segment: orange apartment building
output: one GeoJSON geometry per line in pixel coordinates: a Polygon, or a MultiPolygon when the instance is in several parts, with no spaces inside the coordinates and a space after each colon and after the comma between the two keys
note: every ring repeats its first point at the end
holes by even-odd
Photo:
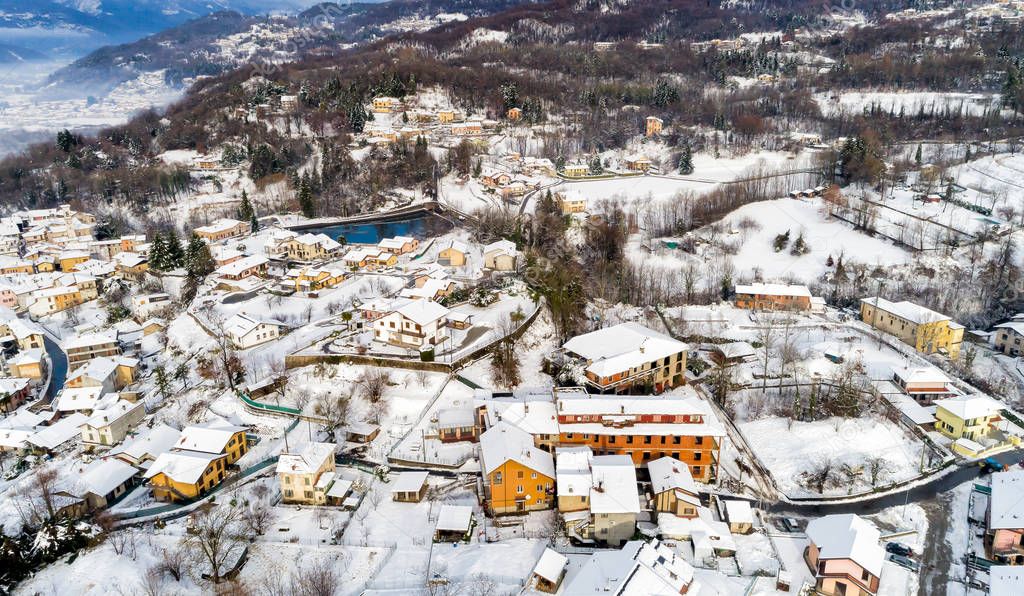
{"type": "Polygon", "coordinates": [[[611,396],[591,395],[581,388],[555,389],[555,399],[558,429],[557,445],[562,446],[589,446],[596,455],[622,454],[630,456],[637,468],[662,457],[672,457],[687,465],[693,479],[706,483],[716,479],[721,440],[725,435],[725,430],[707,403],[695,396],[689,397],[611,396]]]}
{"type": "Polygon", "coordinates": [[[485,497],[491,514],[518,513],[551,508],[555,498],[555,469],[553,455],[536,447],[531,434],[506,422],[500,422],[480,435],[480,462],[484,477],[485,497]]]}

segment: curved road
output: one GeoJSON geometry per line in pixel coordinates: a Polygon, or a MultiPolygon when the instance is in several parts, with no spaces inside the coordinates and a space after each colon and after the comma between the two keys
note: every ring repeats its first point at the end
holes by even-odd
{"type": "MultiPolygon", "coordinates": [[[[813,502],[807,503],[792,503],[780,501],[768,506],[768,510],[777,513],[792,513],[818,516],[830,514],[849,513],[869,515],[887,508],[931,499],[968,481],[978,478],[981,473],[981,467],[975,464],[958,466],[957,469],[934,478],[925,483],[916,485],[903,490],[857,501],[822,503],[813,502]]],[[[1005,465],[1013,465],[1020,461],[1024,455],[1024,450],[1017,449],[994,456],[996,460],[1005,465]]]]}

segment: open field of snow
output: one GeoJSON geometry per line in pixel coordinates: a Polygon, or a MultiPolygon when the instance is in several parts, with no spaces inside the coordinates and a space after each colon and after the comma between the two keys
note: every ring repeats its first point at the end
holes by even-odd
{"type": "Polygon", "coordinates": [[[903,429],[889,421],[866,416],[858,419],[831,418],[813,422],[791,421],[785,418],[768,418],[739,424],[739,428],[757,456],[771,472],[781,490],[789,496],[810,496],[818,494],[801,482],[801,474],[814,471],[829,461],[834,468],[836,481],[827,483],[823,494],[833,496],[852,494],[871,490],[870,478],[864,468],[873,458],[882,458],[886,462],[887,472],[879,485],[916,477],[923,445],[907,436],[903,429]],[[863,471],[854,480],[847,477],[839,470],[844,466],[863,471]]]}

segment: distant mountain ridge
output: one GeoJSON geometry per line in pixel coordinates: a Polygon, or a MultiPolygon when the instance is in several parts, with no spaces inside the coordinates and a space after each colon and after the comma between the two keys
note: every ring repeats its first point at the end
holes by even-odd
{"type": "Polygon", "coordinates": [[[236,11],[221,11],[196,18],[130,43],[102,47],[54,73],[48,80],[53,93],[59,94],[63,88],[100,95],[122,82],[133,79],[143,72],[165,71],[165,80],[172,85],[180,85],[198,76],[219,74],[242,65],[260,61],[277,63],[298,60],[306,53],[321,50],[333,51],[348,44],[370,41],[394,32],[424,30],[446,22],[491,14],[525,2],[521,0],[395,0],[386,3],[317,4],[293,16],[252,16],[236,11]]]}
{"type": "Polygon", "coordinates": [[[252,15],[273,12],[296,12],[315,4],[314,0],[10,0],[4,0],[0,5],[0,43],[14,45],[54,57],[88,50],[110,44],[125,43],[181,24],[191,19],[226,10],[252,15]]]}

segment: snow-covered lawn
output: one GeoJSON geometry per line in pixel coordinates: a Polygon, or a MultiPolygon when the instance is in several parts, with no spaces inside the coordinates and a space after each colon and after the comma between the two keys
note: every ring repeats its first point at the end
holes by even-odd
{"type": "Polygon", "coordinates": [[[737,209],[723,220],[732,230],[742,230],[741,222],[748,219],[757,223],[760,228],[734,235],[734,240],[727,237],[722,241],[739,244],[739,251],[731,258],[741,279],[751,279],[755,271],[759,271],[765,280],[778,280],[793,279],[805,283],[817,281],[827,269],[826,261],[830,255],[837,260],[841,254],[847,263],[854,261],[871,266],[887,266],[904,264],[911,260],[910,253],[883,239],[874,238],[854,230],[849,224],[827,216],[820,200],[801,200],[785,198],[772,201],[757,202],[737,209]],[[775,236],[790,232],[790,247],[776,253],[773,246],[775,236]],[[807,253],[797,256],[791,254],[791,248],[801,234],[809,249],[807,253]]]}
{"type": "Polygon", "coordinates": [[[833,480],[826,483],[822,495],[838,496],[871,491],[868,462],[881,457],[887,470],[879,479],[878,486],[912,478],[917,475],[923,445],[907,435],[902,428],[887,420],[866,415],[858,419],[830,418],[813,422],[790,421],[786,418],[768,418],[739,424],[739,428],[761,462],[770,470],[780,489],[789,496],[814,496],[820,494],[800,480],[803,474],[817,471],[826,463],[831,463],[833,480]],[[841,469],[845,466],[863,471],[854,478],[848,477],[841,469]]]}

